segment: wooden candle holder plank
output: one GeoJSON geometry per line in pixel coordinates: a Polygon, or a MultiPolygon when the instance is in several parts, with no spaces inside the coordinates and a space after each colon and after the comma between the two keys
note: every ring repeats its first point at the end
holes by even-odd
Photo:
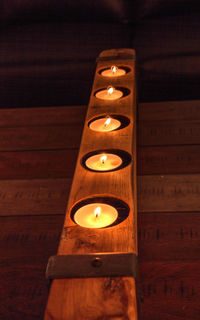
{"type": "MultiPolygon", "coordinates": [[[[116,49],[102,52],[99,57],[87,114],[84,127],[81,144],[70,194],[68,204],[64,226],[57,255],[67,255],[101,253],[133,253],[137,255],[137,240],[136,167],[136,102],[135,69],[135,51],[130,49],[116,49]],[[114,197],[125,202],[129,206],[130,210],[128,217],[123,221],[115,226],[99,229],[84,228],[74,223],[71,217],[71,210],[74,205],[83,200],[92,197],[114,197]],[[122,169],[109,172],[95,172],[85,169],[81,163],[83,157],[94,150],[119,149],[131,154],[132,159],[131,163],[122,169]],[[100,115],[116,114],[126,116],[131,123],[125,128],[111,132],[95,132],[88,127],[88,123],[91,119],[100,115]],[[127,88],[130,93],[120,99],[112,101],[106,101],[95,98],[95,91],[110,86],[127,88]],[[114,64],[131,69],[125,76],[114,78],[106,78],[99,73],[102,69],[110,67],[114,64]]],[[[110,277],[54,280],[51,286],[48,302],[45,314],[45,320],[85,319],[137,319],[136,290],[134,277],[110,277]]]]}

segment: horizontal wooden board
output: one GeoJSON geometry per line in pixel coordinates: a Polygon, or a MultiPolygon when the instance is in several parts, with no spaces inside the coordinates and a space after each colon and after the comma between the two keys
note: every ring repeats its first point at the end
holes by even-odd
{"type": "MultiPolygon", "coordinates": [[[[0,181],[0,216],[14,215],[63,214],[66,209],[67,201],[71,185],[71,179],[65,179],[52,179],[14,180],[8,180],[0,181]]],[[[200,192],[200,174],[194,175],[162,175],[138,176],[138,211],[143,212],[183,212],[200,211],[200,204],[199,200],[200,192]]]]}
{"type": "MultiPolygon", "coordinates": [[[[0,179],[22,179],[45,178],[72,178],[74,171],[78,153],[78,149],[73,149],[67,150],[48,150],[32,151],[0,152],[0,179]]],[[[137,160],[138,162],[138,174],[141,175],[152,174],[193,173],[200,172],[200,146],[196,145],[192,146],[180,146],[177,148],[176,146],[160,147],[139,147],[137,160]]]]}
{"type": "MultiPolygon", "coordinates": [[[[24,108],[18,108],[16,113],[16,109],[1,109],[0,127],[31,126],[40,125],[73,124],[77,123],[82,124],[84,120],[87,107],[85,106],[66,106],[62,107],[56,107],[24,108]]],[[[155,121],[178,120],[200,120],[200,100],[192,101],[175,101],[147,103],[143,103],[139,104],[138,109],[138,114],[139,122],[146,121],[155,121]]]]}
{"type": "MultiPolygon", "coordinates": [[[[158,320],[162,319],[169,320],[199,320],[200,310],[199,302],[200,298],[199,283],[200,276],[199,261],[191,262],[178,261],[174,262],[169,261],[167,262],[156,262],[142,263],[139,265],[140,269],[140,282],[138,289],[140,288],[140,311],[142,320],[158,320]]],[[[31,263],[25,259],[23,260],[19,257],[1,262],[0,270],[1,272],[1,281],[0,292],[1,298],[0,313],[1,319],[8,320],[28,319],[33,320],[37,319],[42,320],[48,292],[46,282],[44,278],[45,264],[33,259],[31,263]]],[[[115,285],[114,279],[109,284],[115,285]]]]}
{"type": "Polygon", "coordinates": [[[10,127],[27,126],[50,125],[55,125],[57,124],[62,125],[81,124],[84,122],[86,110],[87,110],[86,106],[67,106],[63,107],[50,107],[28,108],[6,109],[1,109],[0,114],[1,114],[0,121],[0,127],[10,127]],[[77,114],[79,115],[77,118],[77,114]]]}
{"type": "Polygon", "coordinates": [[[74,172],[78,150],[70,150],[58,150],[42,151],[12,152],[0,152],[0,179],[22,179],[45,178],[65,178],[67,177],[72,178],[74,172]]]}
{"type": "MultiPolygon", "coordinates": [[[[178,319],[199,320],[199,281],[200,277],[199,260],[199,225],[200,213],[193,213],[161,214],[145,214],[139,214],[139,245],[140,249],[139,256],[140,282],[138,287],[141,297],[141,319],[148,320],[158,320],[163,319],[174,320],[174,313],[178,319]],[[169,248],[167,248],[167,237],[169,241],[169,248]],[[176,261],[171,261],[175,259],[176,254],[176,261]]],[[[47,286],[44,275],[48,257],[56,253],[64,214],[63,215],[20,217],[0,217],[0,252],[1,258],[0,269],[1,275],[0,294],[1,298],[0,315],[3,320],[31,319],[29,320],[42,319],[47,298],[47,286]]]]}
{"type": "Polygon", "coordinates": [[[138,144],[142,146],[169,145],[177,145],[196,144],[200,144],[200,120],[181,120],[180,121],[178,117],[176,120],[150,121],[143,121],[139,122],[138,129],[138,144]]]}
{"type": "MultiPolygon", "coordinates": [[[[174,260],[195,261],[200,259],[200,212],[192,213],[172,213],[159,213],[153,214],[140,213],[138,216],[138,229],[139,251],[139,257],[140,263],[151,261],[165,261],[174,260]]],[[[44,256],[55,254],[57,251],[57,247],[62,228],[64,221],[64,212],[63,214],[36,216],[18,216],[0,217],[0,257],[6,259],[16,258],[20,256],[31,263],[33,259],[38,259],[41,263],[45,261],[44,256]]]]}
{"type": "Polygon", "coordinates": [[[59,214],[64,214],[66,206],[71,183],[71,179],[51,179],[45,180],[41,179],[39,180],[36,179],[32,180],[8,180],[0,181],[0,216],[17,215],[36,215],[59,214]]]}
{"type": "Polygon", "coordinates": [[[81,136],[83,123],[71,125],[64,125],[40,126],[32,126],[20,127],[4,128],[0,128],[0,151],[14,151],[37,150],[43,150],[64,148],[68,149],[77,148],[79,147],[81,136]]]}
{"type": "MultiPolygon", "coordinates": [[[[0,151],[41,150],[65,148],[66,149],[79,148],[82,129],[84,121],[82,123],[76,120],[79,116],[78,108],[76,118],[74,116],[74,123],[61,125],[37,126],[39,125],[31,126],[6,127],[4,128],[0,127],[0,151]]],[[[147,121],[139,122],[138,127],[138,145],[142,146],[171,145],[200,144],[200,120],[193,120],[183,121],[175,120],[173,121],[147,121]]]]}
{"type": "MultiPolygon", "coordinates": [[[[60,107],[20,109],[7,109],[1,110],[0,129],[0,149],[1,151],[54,149],[63,148],[78,148],[80,143],[80,139],[86,111],[86,106],[60,107]]],[[[194,101],[192,102],[169,102],[140,104],[138,110],[139,115],[138,130],[138,141],[139,145],[144,146],[184,144],[200,144],[200,113],[199,102],[194,101]]]]}
{"type": "Polygon", "coordinates": [[[139,122],[142,121],[150,121],[155,120],[161,122],[161,121],[172,120],[200,120],[200,100],[194,100],[190,101],[176,101],[158,102],[144,103],[140,104],[138,108],[139,110],[139,122]]]}
{"type": "Polygon", "coordinates": [[[149,261],[186,260],[200,260],[200,212],[189,212],[185,213],[179,212],[178,213],[172,212],[168,213],[159,212],[155,213],[138,213],[138,229],[139,251],[139,258],[140,262],[149,261]]]}
{"type": "Polygon", "coordinates": [[[153,175],[138,177],[138,204],[140,212],[168,212],[200,211],[200,203],[199,199],[200,195],[200,174],[195,174],[193,175],[158,175],[153,176],[153,175]]]}
{"type": "Polygon", "coordinates": [[[63,223],[64,223],[64,214],[62,215],[24,216],[0,217],[0,253],[1,259],[13,259],[13,261],[16,259],[21,258],[22,262],[25,261],[31,264],[36,260],[41,264],[46,263],[49,256],[55,254],[56,254],[63,223]]]}
{"type": "Polygon", "coordinates": [[[142,263],[140,264],[141,290],[141,320],[148,320],[200,320],[200,267],[199,269],[200,260],[195,262],[172,261],[164,262],[156,262],[142,263]]]}
{"type": "Polygon", "coordinates": [[[20,320],[24,319],[33,320],[42,320],[43,318],[46,302],[48,294],[48,288],[47,283],[44,276],[45,274],[45,268],[46,266],[44,262],[42,264],[32,257],[28,259],[20,256],[21,257],[1,260],[0,269],[1,274],[0,291],[1,300],[0,309],[0,318],[3,320],[20,320]]]}
{"type": "Polygon", "coordinates": [[[139,148],[138,153],[138,175],[155,174],[169,174],[192,173],[200,173],[200,145],[188,145],[184,146],[167,146],[147,147],[139,148]]]}

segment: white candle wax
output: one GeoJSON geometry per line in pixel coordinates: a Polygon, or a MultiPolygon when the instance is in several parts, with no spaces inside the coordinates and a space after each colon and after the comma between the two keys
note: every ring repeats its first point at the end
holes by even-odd
{"type": "Polygon", "coordinates": [[[110,153],[107,153],[103,154],[97,154],[90,157],[86,160],[85,165],[90,169],[97,171],[106,171],[113,170],[119,167],[122,163],[122,159],[118,155],[110,153]]]}
{"type": "Polygon", "coordinates": [[[101,228],[106,227],[114,223],[116,220],[118,216],[118,211],[112,206],[107,204],[101,203],[92,203],[83,206],[76,211],[74,215],[74,221],[79,225],[83,227],[92,228],[101,228]]]}
{"type": "Polygon", "coordinates": [[[111,68],[103,70],[101,73],[102,76],[107,77],[117,77],[122,76],[126,74],[126,71],[124,69],[116,67],[117,66],[112,66],[111,68]]]}
{"type": "Polygon", "coordinates": [[[123,96],[123,92],[120,90],[118,90],[111,86],[111,87],[106,88],[108,89],[101,90],[96,93],[96,98],[104,100],[115,100],[121,98],[123,96]]]}
{"type": "Polygon", "coordinates": [[[108,117],[103,117],[98,119],[97,119],[91,122],[89,126],[90,129],[95,131],[102,132],[107,132],[115,130],[121,126],[121,122],[119,120],[108,117]]]}

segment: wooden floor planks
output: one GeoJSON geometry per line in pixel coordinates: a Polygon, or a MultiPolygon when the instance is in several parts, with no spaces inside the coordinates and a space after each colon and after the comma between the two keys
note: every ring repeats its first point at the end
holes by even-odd
{"type": "MultiPolygon", "coordinates": [[[[82,106],[70,107],[38,108],[32,109],[0,110],[0,254],[1,258],[0,267],[1,276],[0,287],[1,304],[0,309],[0,318],[5,320],[42,319],[47,297],[47,288],[44,275],[47,260],[49,256],[56,253],[75,164],[86,108],[82,106]]],[[[200,169],[199,165],[200,125],[200,101],[182,102],[166,102],[142,104],[139,106],[138,145],[138,205],[139,213],[138,222],[140,283],[141,301],[141,320],[200,320],[199,301],[200,297],[200,252],[200,169]]]]}

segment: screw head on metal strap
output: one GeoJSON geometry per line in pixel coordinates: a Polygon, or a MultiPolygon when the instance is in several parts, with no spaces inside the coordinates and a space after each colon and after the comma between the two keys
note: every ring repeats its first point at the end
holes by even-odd
{"type": "Polygon", "coordinates": [[[100,253],[101,254],[75,255],[63,255],[51,256],[49,259],[46,271],[46,278],[50,280],[64,278],[81,278],[98,277],[131,276],[135,278],[137,274],[137,258],[136,254],[132,253],[108,253],[104,254],[100,253]]]}

